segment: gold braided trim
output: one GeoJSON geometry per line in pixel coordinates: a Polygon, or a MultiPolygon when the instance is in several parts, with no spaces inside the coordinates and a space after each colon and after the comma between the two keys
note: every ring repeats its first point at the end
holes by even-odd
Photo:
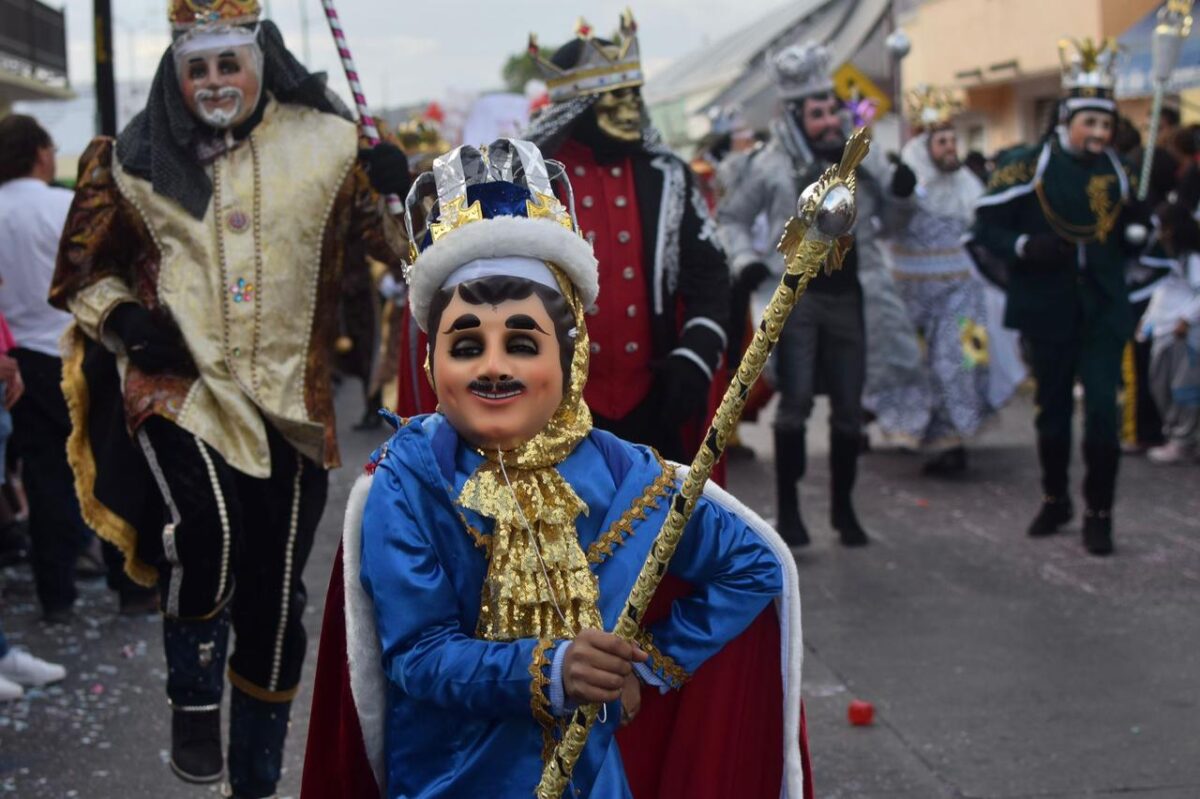
{"type": "Polygon", "coordinates": [[[231,667],[227,667],[227,676],[231,685],[251,697],[260,701],[271,703],[284,703],[293,701],[299,690],[299,685],[287,690],[277,691],[268,690],[257,685],[246,678],[236,673],[231,667]]]}
{"type": "Polygon", "coordinates": [[[587,553],[587,559],[590,564],[599,564],[612,555],[616,547],[624,543],[625,539],[633,534],[632,524],[636,520],[645,520],[649,509],[658,509],[659,502],[675,484],[675,469],[667,464],[657,452],[653,452],[661,470],[660,474],[609,529],[589,546],[587,553]]]}
{"type": "Polygon", "coordinates": [[[659,650],[653,642],[652,634],[641,628],[635,639],[637,645],[650,655],[652,659],[652,666],[667,682],[669,686],[676,689],[680,688],[691,679],[691,675],[687,672],[672,658],[659,650]]]}
{"type": "Polygon", "coordinates": [[[993,190],[1005,188],[1015,185],[1028,183],[1034,177],[1034,164],[1028,161],[1018,161],[998,168],[992,173],[988,183],[988,189],[993,190]]]}
{"type": "Polygon", "coordinates": [[[154,567],[140,560],[136,554],[137,533],[134,527],[106,506],[95,496],[96,466],[91,448],[88,426],[89,391],[82,369],[84,353],[83,332],[73,323],[64,333],[60,343],[63,354],[61,387],[68,407],[71,429],[67,442],[67,457],[74,476],[75,489],[84,521],[100,536],[117,547],[125,557],[125,570],[131,579],[144,586],[151,587],[158,582],[158,572],[154,567]]]}
{"type": "Polygon", "coordinates": [[[491,537],[485,535],[477,528],[470,524],[464,513],[460,510],[456,511],[466,531],[472,538],[476,547],[482,549],[490,558],[490,551],[491,537]]]}
{"type": "Polygon", "coordinates": [[[1108,196],[1105,181],[1110,178],[1115,181],[1115,175],[1092,176],[1087,188],[1090,209],[1095,215],[1095,223],[1088,225],[1080,225],[1072,223],[1058,215],[1052,208],[1046,195],[1042,181],[1035,183],[1035,192],[1045,219],[1056,234],[1072,243],[1079,244],[1099,243],[1103,245],[1115,224],[1125,203],[1123,198],[1114,204],[1108,196]]]}
{"type": "Polygon", "coordinates": [[[1123,351],[1121,370],[1124,384],[1122,410],[1121,441],[1136,445],[1138,437],[1137,432],[1138,392],[1134,346],[1133,342],[1127,342],[1123,351]]]}
{"type": "Polygon", "coordinates": [[[545,765],[552,756],[556,742],[554,737],[555,721],[549,710],[550,703],[547,693],[549,679],[545,672],[549,665],[546,653],[554,644],[553,639],[539,639],[533,650],[529,667],[531,679],[531,697],[530,704],[533,715],[542,731],[542,760],[545,765]]]}

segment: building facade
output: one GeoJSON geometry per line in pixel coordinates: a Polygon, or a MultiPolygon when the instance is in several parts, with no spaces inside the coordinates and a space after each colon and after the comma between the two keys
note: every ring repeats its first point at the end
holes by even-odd
{"type": "MultiPolygon", "coordinates": [[[[902,64],[902,80],[906,90],[921,84],[961,89],[966,111],[955,121],[965,148],[988,153],[1040,138],[1047,128],[1061,90],[1058,42],[1065,37],[1098,39],[1119,36],[1162,3],[1157,0],[925,0],[899,14],[898,22],[912,39],[912,51],[902,64]]],[[[1148,103],[1143,97],[1122,101],[1122,111],[1139,125],[1145,120],[1148,103]]]]}

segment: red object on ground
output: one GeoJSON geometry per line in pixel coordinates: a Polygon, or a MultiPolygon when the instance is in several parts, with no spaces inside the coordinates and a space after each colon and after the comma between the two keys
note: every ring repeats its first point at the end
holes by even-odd
{"type": "Polygon", "coordinates": [[[854,700],[849,704],[848,711],[848,718],[850,723],[855,726],[867,726],[873,724],[874,710],[873,705],[868,702],[860,700],[854,700]]]}

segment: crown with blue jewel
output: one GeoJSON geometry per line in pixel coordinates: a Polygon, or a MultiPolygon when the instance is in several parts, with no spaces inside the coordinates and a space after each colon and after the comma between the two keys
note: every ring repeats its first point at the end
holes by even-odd
{"type": "Polygon", "coordinates": [[[562,163],[546,159],[532,142],[505,138],[480,146],[463,145],[436,158],[431,171],[418,176],[407,197],[405,219],[410,245],[411,263],[404,274],[409,285],[409,301],[414,317],[423,329],[432,296],[455,271],[473,262],[516,257],[539,260],[557,266],[575,286],[586,308],[594,303],[598,290],[597,264],[590,245],[579,233],[570,183],[562,163]],[[562,184],[566,205],[555,196],[553,182],[562,184]],[[424,229],[414,229],[414,219],[427,219],[424,229]]]}

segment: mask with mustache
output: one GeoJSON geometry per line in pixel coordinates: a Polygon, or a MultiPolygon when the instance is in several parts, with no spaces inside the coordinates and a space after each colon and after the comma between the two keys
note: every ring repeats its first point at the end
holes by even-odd
{"type": "Polygon", "coordinates": [[[468,383],[468,390],[478,395],[485,395],[492,398],[513,395],[524,390],[526,385],[521,381],[514,379],[496,381],[482,380],[474,380],[468,383]]]}
{"type": "Polygon", "coordinates": [[[214,128],[223,129],[230,128],[241,115],[245,104],[244,93],[237,87],[227,86],[218,90],[202,89],[196,91],[193,96],[195,101],[197,115],[207,124],[214,128]],[[207,108],[205,103],[214,100],[224,100],[231,98],[235,101],[232,109],[227,110],[222,108],[207,108]]]}

